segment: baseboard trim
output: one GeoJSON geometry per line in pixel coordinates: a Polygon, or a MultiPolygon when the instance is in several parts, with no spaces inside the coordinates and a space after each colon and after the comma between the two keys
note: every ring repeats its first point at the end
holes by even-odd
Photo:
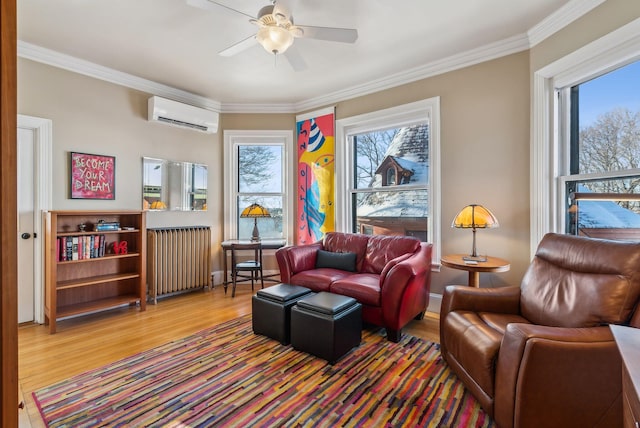
{"type": "Polygon", "coordinates": [[[441,305],[442,301],[442,295],[438,294],[430,293],[429,303],[427,309],[428,312],[431,312],[436,314],[440,314],[441,305]]]}

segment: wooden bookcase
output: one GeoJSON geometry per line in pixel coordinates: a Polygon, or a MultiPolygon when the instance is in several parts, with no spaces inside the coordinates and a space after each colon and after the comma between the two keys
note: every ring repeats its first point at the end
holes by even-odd
{"type": "Polygon", "coordinates": [[[61,318],[97,311],[126,304],[137,305],[142,312],[146,309],[146,214],[142,211],[50,211],[45,214],[45,322],[49,324],[50,333],[56,333],[56,321],[61,318]],[[93,237],[100,236],[97,240],[104,240],[104,255],[91,254],[92,258],[87,257],[75,260],[61,260],[61,242],[75,238],[89,240],[93,237]],[[119,230],[96,230],[96,225],[102,220],[107,223],[119,223],[119,230]],[[126,253],[117,253],[115,246],[122,247],[122,242],[126,242],[126,253]],[[79,231],[78,224],[86,224],[86,231],[79,231]]]}

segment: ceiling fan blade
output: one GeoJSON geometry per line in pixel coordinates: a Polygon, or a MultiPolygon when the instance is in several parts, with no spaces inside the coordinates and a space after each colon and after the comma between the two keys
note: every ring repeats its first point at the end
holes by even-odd
{"type": "Polygon", "coordinates": [[[220,10],[217,8],[221,7],[231,11],[245,16],[251,19],[255,19],[255,17],[233,8],[218,2],[214,0],[186,0],[186,3],[191,6],[207,10],[220,10]]]}
{"type": "Polygon", "coordinates": [[[296,37],[308,38],[345,43],[354,43],[358,37],[358,33],[356,29],[337,28],[329,27],[322,27],[299,25],[295,25],[295,28],[302,31],[293,32],[296,37]]]}
{"type": "Polygon", "coordinates": [[[295,72],[303,71],[307,69],[307,65],[299,50],[295,47],[295,43],[287,49],[283,54],[295,72]]]}
{"type": "Polygon", "coordinates": [[[252,35],[247,38],[217,53],[221,56],[229,57],[239,53],[257,44],[257,39],[256,41],[255,35],[252,35]]]}

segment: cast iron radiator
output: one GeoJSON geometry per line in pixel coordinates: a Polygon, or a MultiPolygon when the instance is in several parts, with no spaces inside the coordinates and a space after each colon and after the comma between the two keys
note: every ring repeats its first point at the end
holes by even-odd
{"type": "Polygon", "coordinates": [[[147,265],[148,291],[149,296],[156,304],[158,297],[209,286],[211,278],[211,231],[209,226],[188,226],[184,227],[160,228],[147,228],[147,252],[148,256],[147,265]]]}

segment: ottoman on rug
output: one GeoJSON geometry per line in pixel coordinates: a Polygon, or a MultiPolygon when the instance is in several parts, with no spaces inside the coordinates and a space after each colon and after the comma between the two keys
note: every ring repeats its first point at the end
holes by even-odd
{"type": "Polygon", "coordinates": [[[279,341],[284,345],[288,345],[290,340],[290,326],[291,308],[299,299],[307,295],[312,292],[308,288],[289,284],[277,284],[260,290],[252,298],[252,325],[254,333],[266,336],[279,341]]]}
{"type": "Polygon", "coordinates": [[[291,308],[291,345],[296,349],[324,359],[333,364],[352,349],[360,344],[362,325],[362,305],[353,298],[327,292],[321,292],[301,299],[291,308]]]}

